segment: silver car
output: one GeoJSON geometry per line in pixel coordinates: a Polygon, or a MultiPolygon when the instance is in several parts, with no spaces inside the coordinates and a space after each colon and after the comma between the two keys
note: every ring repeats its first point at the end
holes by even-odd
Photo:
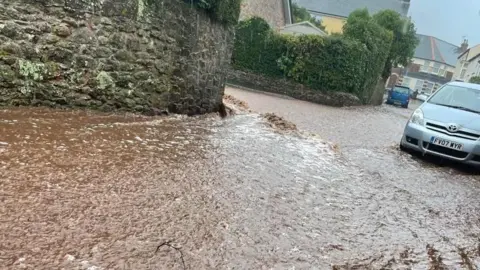
{"type": "Polygon", "coordinates": [[[426,100],[412,115],[407,124],[400,145],[402,150],[414,150],[426,154],[436,155],[440,157],[465,163],[480,166],[480,85],[461,82],[450,82],[443,86],[426,100]]]}

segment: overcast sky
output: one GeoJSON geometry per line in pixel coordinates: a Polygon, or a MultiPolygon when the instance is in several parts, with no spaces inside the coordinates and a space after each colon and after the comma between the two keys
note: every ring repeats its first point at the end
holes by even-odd
{"type": "Polygon", "coordinates": [[[411,0],[411,5],[409,13],[417,28],[417,33],[434,36],[459,46],[464,36],[469,40],[470,47],[480,43],[480,0],[411,0]]]}

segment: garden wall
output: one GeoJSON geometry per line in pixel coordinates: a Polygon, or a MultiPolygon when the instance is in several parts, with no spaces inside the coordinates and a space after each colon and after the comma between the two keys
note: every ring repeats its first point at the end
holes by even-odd
{"type": "Polygon", "coordinates": [[[166,110],[178,113],[194,114],[215,111],[219,109],[224,91],[226,72],[231,56],[233,29],[210,14],[187,1],[175,0],[0,0],[0,106],[37,105],[56,107],[85,107],[104,110],[123,110],[154,114],[166,110]]]}

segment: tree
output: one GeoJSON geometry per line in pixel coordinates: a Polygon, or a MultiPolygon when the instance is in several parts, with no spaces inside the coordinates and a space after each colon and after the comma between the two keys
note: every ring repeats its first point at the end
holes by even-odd
{"type": "Polygon", "coordinates": [[[474,76],[470,78],[469,82],[471,83],[480,84],[480,76],[474,76]]]}
{"type": "Polygon", "coordinates": [[[302,7],[301,7],[296,3],[292,3],[292,11],[294,19],[294,22],[297,23],[305,21],[309,21],[310,22],[322,30],[325,30],[325,26],[322,25],[322,21],[321,20],[314,17],[310,14],[306,8],[302,7]]]}
{"type": "Polygon", "coordinates": [[[393,42],[381,77],[385,80],[390,76],[392,67],[407,66],[410,62],[414,55],[415,49],[419,43],[419,41],[416,36],[416,30],[414,25],[409,19],[402,18],[400,14],[392,10],[384,10],[373,15],[373,20],[379,25],[393,33],[393,42]]]}
{"type": "Polygon", "coordinates": [[[368,51],[367,61],[365,61],[365,65],[362,73],[370,75],[365,77],[370,79],[364,82],[366,90],[368,89],[361,98],[363,102],[374,105],[379,105],[383,102],[384,86],[380,87],[381,83],[379,79],[383,72],[386,62],[389,57],[393,38],[392,30],[390,31],[377,24],[370,15],[367,9],[358,9],[351,13],[348,18],[346,23],[343,28],[344,37],[357,40],[364,44],[368,51]]]}

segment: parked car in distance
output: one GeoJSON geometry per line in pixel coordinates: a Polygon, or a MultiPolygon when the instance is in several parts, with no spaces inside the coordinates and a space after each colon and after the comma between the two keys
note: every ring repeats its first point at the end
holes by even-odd
{"type": "Polygon", "coordinates": [[[399,105],[407,109],[410,101],[410,97],[413,92],[409,87],[401,86],[397,85],[393,87],[392,88],[392,89],[388,91],[388,94],[386,104],[399,105]]]}
{"type": "Polygon", "coordinates": [[[417,100],[426,101],[430,96],[431,95],[426,93],[422,93],[416,96],[418,97],[416,98],[417,100]]]}
{"type": "Polygon", "coordinates": [[[437,91],[412,114],[405,127],[400,146],[403,151],[408,149],[468,164],[475,165],[480,167],[480,85],[461,82],[451,82],[444,85],[437,91]]]}

